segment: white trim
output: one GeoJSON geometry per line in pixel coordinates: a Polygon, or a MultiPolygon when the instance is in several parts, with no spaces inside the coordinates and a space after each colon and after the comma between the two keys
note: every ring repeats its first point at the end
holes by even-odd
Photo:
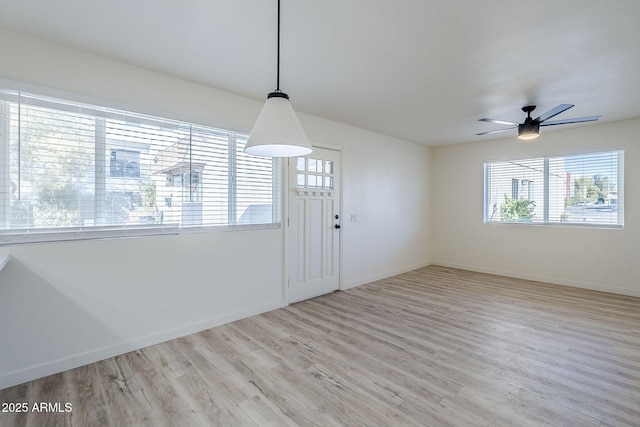
{"type": "Polygon", "coordinates": [[[265,223],[263,224],[246,224],[224,225],[172,227],[152,226],[148,228],[122,228],[101,230],[89,229],[79,229],[68,231],[59,231],[43,232],[39,230],[21,233],[0,233],[0,247],[5,246],[28,244],[57,243],[90,240],[104,240],[128,238],[135,238],[204,233],[276,229],[281,227],[281,223],[265,223]]]}
{"type": "Polygon", "coordinates": [[[328,190],[322,189],[300,188],[299,187],[296,191],[297,194],[301,196],[326,196],[330,197],[334,193],[334,189],[328,190]]]}
{"type": "Polygon", "coordinates": [[[0,377],[0,389],[6,388],[29,381],[110,358],[146,347],[158,344],[228,323],[284,307],[284,300],[278,300],[270,303],[192,323],[159,333],[148,335],[83,353],[67,357],[5,374],[0,377]]]}
{"type": "Polygon", "coordinates": [[[614,229],[623,230],[625,225],[619,224],[607,224],[583,222],[540,222],[498,221],[494,220],[483,223],[486,224],[484,225],[502,227],[500,226],[513,226],[536,227],[554,227],[598,229],[614,229]]]}
{"type": "Polygon", "coordinates": [[[321,141],[313,139],[311,140],[310,140],[312,147],[316,147],[318,148],[325,149],[342,152],[343,148],[341,146],[321,141]]]}
{"type": "Polygon", "coordinates": [[[625,288],[614,287],[596,283],[571,280],[536,274],[524,273],[495,268],[489,268],[473,265],[454,263],[436,260],[431,263],[431,265],[459,269],[476,272],[496,275],[520,279],[547,283],[584,289],[636,297],[640,297],[640,290],[625,288]]]}
{"type": "Polygon", "coordinates": [[[391,277],[431,265],[433,263],[428,261],[421,263],[407,266],[374,275],[348,282],[344,284],[343,290],[349,289],[366,284],[391,277]]]}
{"type": "Polygon", "coordinates": [[[290,232],[289,207],[289,170],[292,159],[291,157],[286,159],[286,165],[283,166],[284,160],[281,160],[281,201],[282,205],[281,222],[283,225],[283,233],[281,234],[282,260],[282,266],[281,270],[283,281],[283,290],[282,294],[287,306],[290,304],[289,280],[288,267],[289,269],[288,241],[290,232]]]}
{"type": "Polygon", "coordinates": [[[82,228],[64,231],[45,231],[41,229],[30,231],[25,231],[21,233],[9,230],[9,232],[0,232],[0,246],[41,243],[64,242],[86,240],[93,240],[156,236],[165,235],[178,235],[180,230],[176,227],[155,227],[151,226],[150,228],[118,229],[111,229],[101,230],[82,228]]]}

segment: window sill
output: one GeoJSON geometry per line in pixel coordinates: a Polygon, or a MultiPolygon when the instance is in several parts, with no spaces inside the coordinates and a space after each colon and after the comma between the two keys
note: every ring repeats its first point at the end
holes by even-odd
{"type": "Polygon", "coordinates": [[[540,226],[563,228],[574,228],[597,229],[617,229],[621,230],[625,228],[623,224],[609,224],[586,222],[539,222],[517,221],[485,221],[484,224],[503,224],[530,227],[542,227],[540,226]]]}
{"type": "Polygon", "coordinates": [[[222,231],[236,231],[270,229],[276,229],[281,228],[281,223],[250,224],[222,225],[186,227],[170,226],[154,226],[124,229],[120,228],[106,229],[81,229],[62,231],[56,230],[25,233],[0,234],[0,247],[5,246],[24,244],[55,243],[89,240],[97,240],[118,239],[163,236],[222,231]]]}

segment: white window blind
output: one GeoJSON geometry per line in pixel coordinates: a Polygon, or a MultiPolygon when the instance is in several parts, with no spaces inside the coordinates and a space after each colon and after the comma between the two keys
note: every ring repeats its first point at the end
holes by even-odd
{"type": "Polygon", "coordinates": [[[272,223],[274,218],[280,218],[280,203],[273,203],[272,200],[275,186],[280,182],[280,170],[278,165],[271,167],[272,160],[268,158],[261,158],[248,155],[243,151],[248,138],[247,134],[237,137],[235,141],[236,147],[235,151],[237,168],[235,176],[236,211],[229,214],[233,222],[240,224],[247,224],[272,223]]]}
{"type": "Polygon", "coordinates": [[[485,222],[517,222],[551,224],[556,223],[580,225],[620,226],[624,225],[623,166],[624,154],[622,150],[489,162],[485,163],[485,197],[484,218],[485,222]]]}
{"type": "Polygon", "coordinates": [[[100,232],[126,231],[125,235],[172,231],[190,227],[224,226],[279,223],[279,163],[272,159],[247,156],[242,150],[248,136],[225,130],[198,126],[186,123],[2,89],[0,93],[0,130],[2,173],[0,177],[0,243],[94,237],[100,232]]]}

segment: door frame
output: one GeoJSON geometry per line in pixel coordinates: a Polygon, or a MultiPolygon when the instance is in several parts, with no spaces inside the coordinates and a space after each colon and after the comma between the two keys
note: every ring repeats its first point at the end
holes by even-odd
{"type": "MultiPolygon", "coordinates": [[[[281,167],[282,182],[283,204],[281,220],[284,229],[283,238],[283,295],[286,306],[291,305],[289,287],[289,267],[293,262],[290,258],[290,254],[289,233],[290,235],[289,224],[290,190],[289,173],[290,161],[299,156],[283,159],[281,167]]],[[[338,185],[339,190],[339,198],[338,198],[341,229],[339,233],[338,250],[338,272],[339,276],[338,285],[338,290],[343,290],[343,231],[344,227],[343,204],[343,154],[342,147],[335,145],[314,140],[310,140],[312,147],[335,151],[338,153],[340,164],[339,166],[340,178],[338,185]]]]}

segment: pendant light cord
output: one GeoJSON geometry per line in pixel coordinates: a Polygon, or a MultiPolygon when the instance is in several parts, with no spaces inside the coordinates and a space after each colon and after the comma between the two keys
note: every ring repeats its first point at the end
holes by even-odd
{"type": "Polygon", "coordinates": [[[280,92],[279,84],[280,76],[280,0],[278,0],[277,13],[277,77],[276,92],[280,92]]]}
{"type": "Polygon", "coordinates": [[[272,92],[267,95],[267,99],[273,98],[275,97],[280,98],[289,99],[288,95],[280,90],[279,84],[280,80],[280,0],[278,0],[277,15],[277,74],[276,89],[272,92]]]}

